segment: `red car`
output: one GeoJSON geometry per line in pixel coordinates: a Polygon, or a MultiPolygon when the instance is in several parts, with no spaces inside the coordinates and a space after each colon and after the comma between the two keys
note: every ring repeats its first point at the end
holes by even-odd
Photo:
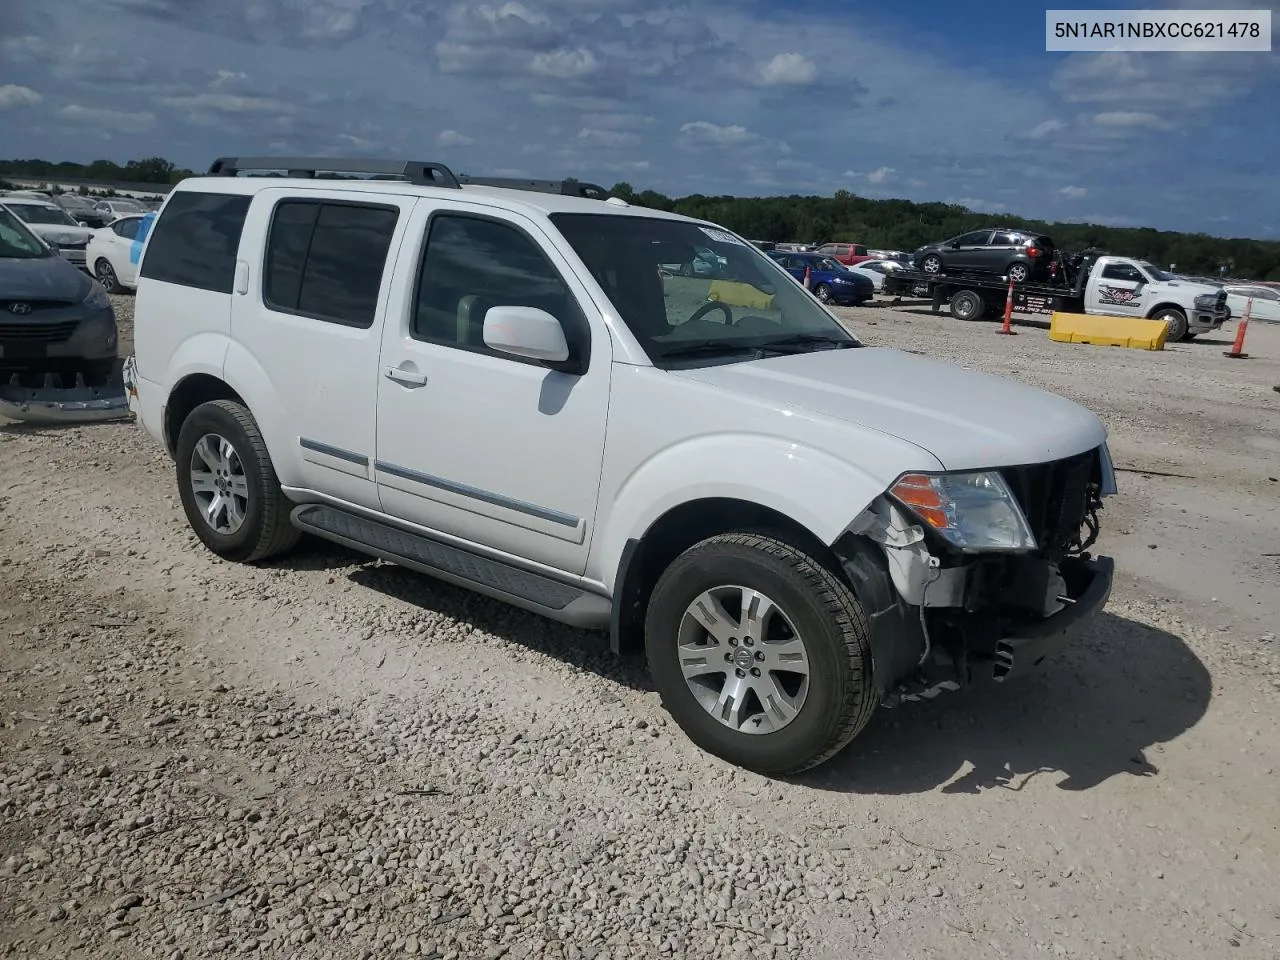
{"type": "Polygon", "coordinates": [[[850,243],[833,242],[824,244],[818,248],[817,253],[830,257],[847,266],[851,266],[858,263],[875,258],[869,253],[868,248],[860,244],[850,243]]]}

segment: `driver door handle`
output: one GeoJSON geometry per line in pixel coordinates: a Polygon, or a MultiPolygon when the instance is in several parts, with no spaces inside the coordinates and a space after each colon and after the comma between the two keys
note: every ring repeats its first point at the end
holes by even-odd
{"type": "Polygon", "coordinates": [[[407,386],[421,386],[427,384],[427,378],[426,374],[389,365],[384,368],[384,377],[407,386]]]}

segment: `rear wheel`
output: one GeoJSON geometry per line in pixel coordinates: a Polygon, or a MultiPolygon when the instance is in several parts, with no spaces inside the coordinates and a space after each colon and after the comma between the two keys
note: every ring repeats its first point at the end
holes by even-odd
{"type": "Polygon", "coordinates": [[[93,273],[109,294],[118,294],[124,292],[124,287],[119,281],[114,269],[108,260],[100,257],[94,264],[93,273]]]}
{"type": "Polygon", "coordinates": [[[817,560],[791,544],[765,534],[733,533],[710,537],[681,554],[661,576],[650,598],[646,618],[646,649],[653,679],[667,710],[696,745],[732,763],[768,775],[793,774],[818,765],[837,753],[866,726],[875,706],[866,619],[851,591],[817,560]]]}
{"type": "Polygon", "coordinates": [[[301,534],[289,521],[290,503],[284,496],[256,421],[243,405],[226,399],[203,403],[192,411],[180,429],[175,455],[180,498],[192,530],[211,551],[226,559],[241,562],[256,562],[292,548],[301,534]]]}
{"type": "Polygon", "coordinates": [[[950,301],[950,312],[954,318],[964,321],[971,321],[979,319],[985,311],[985,304],[983,298],[973,290],[962,290],[953,295],[950,301]]]}
{"type": "Polygon", "coordinates": [[[1170,342],[1178,342],[1187,337],[1189,327],[1186,315],[1181,309],[1174,307],[1167,307],[1157,311],[1152,315],[1151,319],[1164,321],[1168,329],[1166,339],[1170,342]]]}
{"type": "Polygon", "coordinates": [[[1010,280],[1016,283],[1021,283],[1026,281],[1029,275],[1029,270],[1026,264],[1015,262],[1008,267],[1007,274],[1010,280]]]}

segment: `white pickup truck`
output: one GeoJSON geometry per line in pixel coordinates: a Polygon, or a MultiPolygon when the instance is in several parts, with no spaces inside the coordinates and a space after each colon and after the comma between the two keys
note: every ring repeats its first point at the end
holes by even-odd
{"type": "Polygon", "coordinates": [[[865,727],[874,710],[980,681],[1004,681],[1039,664],[1094,623],[1111,593],[1113,562],[1092,554],[1102,499],[1115,490],[1104,425],[1087,409],[1048,392],[911,353],[863,345],[790,273],[735,234],[708,222],[633,206],[579,181],[516,181],[457,176],[441,163],[229,157],[172,189],[145,244],[136,299],[135,354],[126,364],[127,391],[140,423],[175,458],[178,493],[193,530],[209,550],[248,563],[290,550],[303,530],[563,622],[609,633],[615,650],[643,650],[664,705],[695,744],[736,764],[771,775],[800,771],[831,757],[865,727]],[[711,279],[691,265],[708,250],[724,265],[711,279]],[[316,170],[373,174],[382,179],[319,179],[316,170]]]}
{"type": "MultiPolygon", "coordinates": [[[[1220,287],[1178,279],[1144,260],[1106,255],[1082,258],[1061,273],[1059,282],[1026,282],[1014,284],[1014,307],[1022,312],[1045,313],[1056,311],[1162,319],[1169,325],[1168,342],[1177,342],[1220,328],[1229,316],[1226,294],[1220,287]]],[[[1009,279],[993,275],[967,274],[926,274],[913,270],[900,270],[885,279],[884,291],[932,297],[935,311],[946,301],[953,316],[966,321],[999,316],[1004,309],[1009,279]]]]}

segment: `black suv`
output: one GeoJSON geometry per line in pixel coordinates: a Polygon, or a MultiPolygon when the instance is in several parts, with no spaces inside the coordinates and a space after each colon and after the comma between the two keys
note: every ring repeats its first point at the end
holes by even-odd
{"type": "Polygon", "coordinates": [[[950,239],[921,247],[913,255],[914,266],[925,274],[936,275],[951,273],[989,273],[1007,277],[1018,283],[1047,275],[1055,250],[1053,240],[1047,236],[1009,228],[987,228],[966,233],[950,239]]]}

